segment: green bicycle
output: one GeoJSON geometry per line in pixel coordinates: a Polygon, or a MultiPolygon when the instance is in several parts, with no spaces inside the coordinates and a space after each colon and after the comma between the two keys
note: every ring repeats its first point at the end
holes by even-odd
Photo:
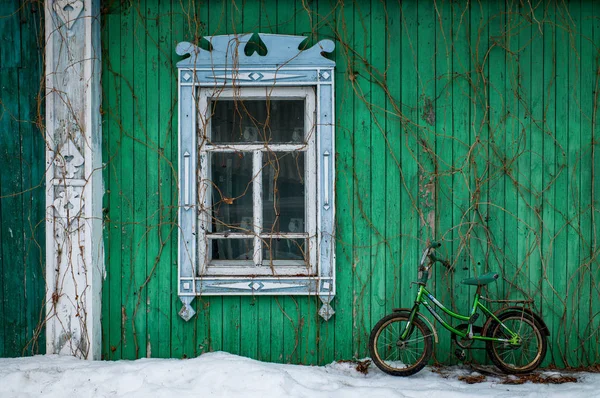
{"type": "MultiPolygon", "coordinates": [[[[434,242],[424,250],[419,266],[418,289],[413,308],[394,309],[393,313],[382,318],[371,331],[369,342],[371,357],[376,366],[386,373],[397,376],[411,376],[425,367],[432,355],[434,336],[437,343],[437,331],[431,321],[418,311],[422,304],[441,325],[453,334],[454,341],[463,349],[469,349],[474,341],[484,341],[486,345],[486,352],[494,364],[505,373],[520,374],[531,372],[539,366],[546,354],[548,329],[541,317],[523,305],[505,307],[492,313],[481,301],[493,301],[481,296],[482,287],[498,280],[498,273],[490,272],[480,276],[463,280],[463,284],[477,286],[473,301],[472,310],[468,316],[456,313],[446,308],[427,290],[426,286],[432,266],[438,262],[451,269],[449,263],[436,257],[433,251],[442,244],[434,242]],[[454,328],[441,318],[434,307],[438,308],[451,317],[466,322],[454,328]],[[487,318],[482,327],[473,325],[479,316],[479,309],[487,318]]],[[[457,356],[464,358],[464,351],[457,350],[457,356]]]]}

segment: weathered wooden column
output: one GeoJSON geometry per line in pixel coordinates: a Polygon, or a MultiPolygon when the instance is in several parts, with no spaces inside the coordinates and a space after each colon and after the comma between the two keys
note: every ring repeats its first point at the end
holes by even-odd
{"type": "Polygon", "coordinates": [[[102,182],[100,106],[101,102],[100,79],[100,0],[45,0],[46,61],[45,66],[46,90],[47,200],[46,226],[47,340],[47,354],[56,353],[90,359],[100,359],[101,337],[101,283],[104,273],[104,255],[102,233],[102,182]]]}

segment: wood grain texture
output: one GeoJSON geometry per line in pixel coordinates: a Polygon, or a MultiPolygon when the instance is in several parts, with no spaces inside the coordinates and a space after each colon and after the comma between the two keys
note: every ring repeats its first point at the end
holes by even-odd
{"type": "MultiPolygon", "coordinates": [[[[441,253],[457,267],[453,275],[438,269],[430,284],[437,296],[465,313],[473,291],[459,284],[462,279],[489,270],[500,271],[504,277],[487,291],[494,298],[534,298],[536,310],[542,313],[551,330],[548,364],[576,366],[598,362],[598,262],[597,233],[598,182],[597,169],[598,45],[597,5],[589,1],[560,2],[546,1],[536,6],[512,2],[350,2],[320,1],[206,2],[147,0],[142,4],[113,6],[103,15],[104,71],[105,181],[107,185],[107,277],[103,302],[104,356],[109,359],[143,356],[188,357],[216,349],[270,361],[315,364],[367,356],[367,337],[373,324],[393,307],[411,306],[419,254],[428,239],[443,239],[441,253]],[[306,34],[309,45],[326,38],[336,40],[336,215],[337,294],[333,304],[337,314],[327,323],[316,316],[317,301],[306,297],[200,297],[193,302],[198,315],[187,324],[178,317],[176,250],[177,147],[173,136],[177,128],[175,46],[180,41],[198,42],[204,34],[257,33],[306,34]]],[[[454,361],[448,332],[441,330],[435,358],[448,364],[454,361]]]]}
{"type": "Polygon", "coordinates": [[[34,2],[21,2],[13,0],[0,3],[0,166],[2,170],[0,177],[0,357],[11,357],[45,353],[45,339],[43,326],[45,291],[44,273],[45,233],[45,195],[43,182],[45,169],[45,146],[44,137],[40,129],[40,83],[42,79],[42,47],[40,43],[43,24],[41,6],[34,2]]]}

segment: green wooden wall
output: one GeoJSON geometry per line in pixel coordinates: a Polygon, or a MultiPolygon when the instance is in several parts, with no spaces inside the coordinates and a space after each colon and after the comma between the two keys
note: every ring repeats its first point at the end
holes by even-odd
{"type": "Polygon", "coordinates": [[[0,3],[0,357],[28,355],[45,352],[45,338],[43,330],[45,290],[44,272],[45,236],[44,220],[45,210],[44,174],[45,170],[45,143],[41,128],[43,107],[41,107],[42,92],[43,42],[43,5],[36,1],[5,0],[0,3]]]}
{"type": "MultiPolygon", "coordinates": [[[[441,253],[455,264],[455,274],[437,270],[431,285],[438,297],[466,313],[470,291],[459,281],[488,269],[500,271],[504,278],[487,291],[492,298],[532,298],[550,327],[550,348],[546,363],[562,367],[600,363],[600,289],[598,199],[598,96],[600,92],[600,3],[585,0],[528,2],[402,1],[263,0],[245,1],[144,0],[107,4],[103,11],[103,92],[107,276],[103,289],[103,358],[192,357],[208,351],[221,350],[262,360],[311,364],[366,357],[369,329],[394,307],[411,306],[418,259],[427,239],[442,239],[441,253]],[[337,314],[326,323],[317,316],[318,300],[304,297],[205,297],[194,300],[197,316],[187,324],[176,315],[181,306],[176,295],[177,112],[175,44],[182,40],[196,42],[204,35],[250,32],[307,35],[311,44],[326,37],[336,40],[336,127],[337,295],[333,303],[337,314]]],[[[435,359],[442,363],[454,361],[448,332],[441,331],[435,359]]]]}

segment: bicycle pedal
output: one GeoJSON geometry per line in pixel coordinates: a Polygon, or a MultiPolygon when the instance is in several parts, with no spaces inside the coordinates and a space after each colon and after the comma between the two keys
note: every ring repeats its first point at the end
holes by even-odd
{"type": "Polygon", "coordinates": [[[466,357],[466,355],[465,351],[460,349],[456,349],[455,351],[455,355],[459,361],[464,361],[466,357]]]}

